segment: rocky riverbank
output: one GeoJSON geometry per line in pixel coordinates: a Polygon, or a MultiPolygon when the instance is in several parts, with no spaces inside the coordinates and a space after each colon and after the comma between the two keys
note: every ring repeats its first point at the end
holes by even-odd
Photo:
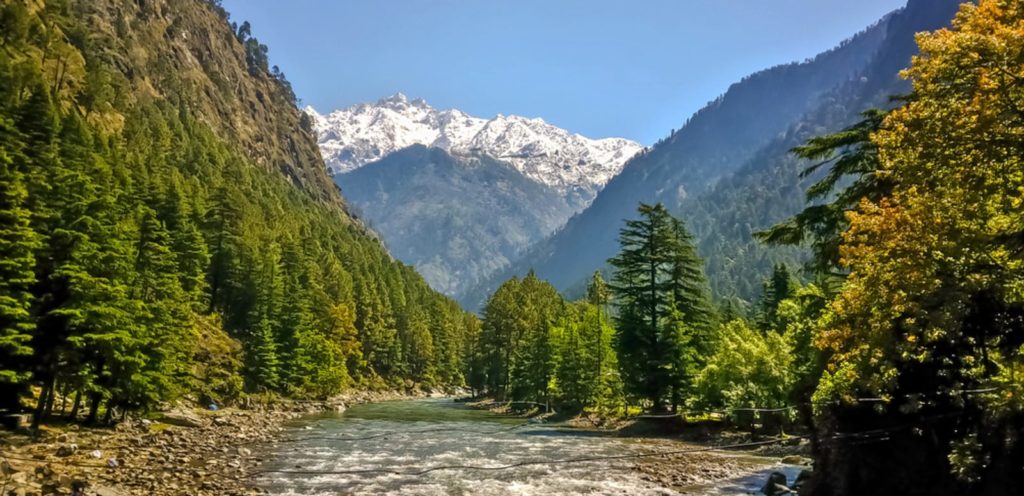
{"type": "Polygon", "coordinates": [[[133,419],[122,422],[113,428],[87,428],[74,424],[43,428],[35,438],[15,433],[0,433],[0,496],[72,495],[123,496],[217,495],[242,496],[263,494],[261,490],[251,488],[249,473],[262,462],[254,447],[278,438],[285,422],[301,416],[327,411],[344,411],[349,405],[421,396],[401,393],[360,392],[325,401],[279,402],[267,405],[253,405],[248,409],[231,408],[215,411],[180,409],[164,413],[155,420],[133,419]]]}
{"type": "MultiPolygon", "coordinates": [[[[676,453],[670,455],[638,458],[631,465],[633,470],[641,474],[643,479],[685,494],[705,494],[709,488],[724,484],[731,485],[733,492],[749,490],[752,484],[761,487],[770,482],[777,494],[783,494],[800,473],[811,469],[810,444],[804,437],[754,433],[733,428],[723,421],[705,420],[690,423],[677,417],[651,418],[627,418],[596,414],[591,412],[570,416],[543,412],[539,407],[523,410],[510,409],[509,405],[485,398],[466,402],[468,407],[509,415],[518,415],[531,418],[531,422],[555,423],[564,427],[602,433],[611,436],[620,437],[678,441],[676,453]],[[732,447],[727,450],[714,447],[732,447]]],[[[653,451],[674,451],[663,446],[653,451]]]]}

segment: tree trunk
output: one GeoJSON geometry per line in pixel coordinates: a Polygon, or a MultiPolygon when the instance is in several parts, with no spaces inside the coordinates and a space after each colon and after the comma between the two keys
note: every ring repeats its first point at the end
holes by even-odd
{"type": "Polygon", "coordinates": [[[76,421],[78,416],[81,404],[82,398],[82,393],[81,389],[77,389],[75,395],[75,397],[71,411],[67,418],[72,421],[76,421]]]}
{"type": "Polygon", "coordinates": [[[51,373],[51,376],[44,385],[37,403],[34,413],[31,428],[34,431],[38,429],[46,415],[46,410],[51,397],[52,397],[55,379],[51,373]]]}
{"type": "Polygon", "coordinates": [[[601,392],[603,388],[603,329],[602,310],[601,305],[597,305],[597,310],[598,324],[596,338],[597,336],[596,363],[596,389],[598,393],[595,402],[598,409],[600,411],[602,395],[601,392]]]}
{"type": "Polygon", "coordinates": [[[90,408],[88,416],[86,420],[86,424],[96,424],[98,419],[98,415],[100,404],[102,400],[102,395],[98,392],[94,392],[90,394],[90,408]]]}
{"type": "Polygon", "coordinates": [[[103,423],[106,425],[112,424],[114,408],[111,402],[113,400],[107,400],[106,405],[106,410],[103,423]]]}
{"type": "Polygon", "coordinates": [[[67,399],[70,388],[69,383],[65,382],[63,386],[61,396],[62,400],[61,405],[60,416],[62,417],[66,414],[67,399]]]}
{"type": "Polygon", "coordinates": [[[57,391],[56,378],[50,388],[50,393],[45,406],[43,414],[44,419],[52,417],[53,407],[55,402],[57,391]]]}

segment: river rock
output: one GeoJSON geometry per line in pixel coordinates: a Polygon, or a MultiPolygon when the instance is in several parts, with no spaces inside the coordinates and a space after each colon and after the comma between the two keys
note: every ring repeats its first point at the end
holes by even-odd
{"type": "Polygon", "coordinates": [[[76,453],[78,448],[77,444],[73,443],[66,443],[59,446],[56,451],[56,455],[62,457],[67,457],[72,455],[76,453]]]}
{"type": "Polygon", "coordinates": [[[781,463],[789,465],[810,465],[810,460],[802,456],[796,455],[789,455],[781,458],[781,463]]]}
{"type": "Polygon", "coordinates": [[[775,496],[792,493],[792,491],[787,484],[788,483],[786,475],[780,472],[772,472],[769,476],[764,486],[762,487],[761,492],[767,496],[775,496]]]}
{"type": "Polygon", "coordinates": [[[805,489],[809,488],[811,479],[813,474],[811,470],[805,469],[799,473],[794,482],[793,488],[798,490],[802,495],[805,491],[805,489]]]}
{"type": "Polygon", "coordinates": [[[124,493],[114,488],[106,486],[98,486],[92,489],[92,493],[96,496],[124,496],[124,493]]]}
{"type": "Polygon", "coordinates": [[[184,427],[197,428],[202,427],[206,424],[201,417],[192,413],[180,411],[173,411],[162,414],[160,420],[165,423],[178,426],[184,427]]]}

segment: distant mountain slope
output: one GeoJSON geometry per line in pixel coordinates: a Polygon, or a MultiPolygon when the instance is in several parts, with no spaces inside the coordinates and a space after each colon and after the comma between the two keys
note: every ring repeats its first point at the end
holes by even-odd
{"type": "Polygon", "coordinates": [[[478,283],[482,277],[506,266],[533,243],[557,229],[572,212],[564,197],[552,188],[529,180],[507,165],[484,155],[453,155],[441,149],[415,145],[387,155],[383,159],[337,177],[349,202],[383,238],[395,257],[415,266],[433,288],[448,294],[455,294],[466,286],[478,283]]]}
{"type": "Polygon", "coordinates": [[[797,176],[808,164],[795,158],[789,151],[809,139],[847,126],[859,120],[859,113],[868,108],[892,106],[891,97],[908,93],[911,86],[898,75],[916,52],[914,33],[934,30],[948,25],[960,5],[960,0],[911,0],[906,8],[893,15],[889,23],[887,40],[858,76],[836,87],[821,98],[817,107],[793,123],[788,130],[768,143],[734,174],[718,183],[702,196],[668,205],[690,222],[699,240],[699,249],[705,256],[713,288],[718,295],[735,295],[750,301],[761,292],[760,280],[767,275],[776,261],[797,265],[803,261],[802,251],[786,247],[768,247],[753,239],[753,233],[786,219],[804,207],[804,190],[814,179],[800,181],[797,176]]]}
{"type": "Polygon", "coordinates": [[[319,137],[319,146],[328,165],[334,173],[345,173],[382,158],[390,153],[414,144],[436,147],[458,154],[486,155],[504,161],[529,179],[562,192],[579,210],[591,201],[598,190],[620,171],[625,162],[642,149],[641,145],[622,138],[590,139],[546,123],[541,119],[499,115],[491,119],[474,117],[456,109],[436,110],[421,99],[410,101],[400,93],[371,104],[362,104],[335,111],[325,116],[308,106],[306,112],[313,117],[319,137]]]}
{"type": "Polygon", "coordinates": [[[664,202],[693,226],[713,285],[720,295],[732,287],[740,297],[751,298],[757,293],[763,268],[778,260],[796,261],[798,254],[787,250],[769,252],[752,244],[750,233],[792,213],[802,205],[802,187],[796,175],[801,166],[790,158],[787,150],[809,136],[833,130],[851,122],[863,108],[884,103],[885,97],[903,90],[896,73],[908,64],[914,48],[913,35],[918,31],[934,29],[948,23],[959,2],[952,0],[912,0],[907,7],[890,15],[834,49],[805,62],[780,66],[755,74],[730,87],[724,95],[697,113],[678,131],[627,163],[622,173],[610,182],[586,211],[572,218],[562,230],[538,245],[509,269],[459,296],[465,305],[475,308],[501,280],[532,269],[563,291],[573,289],[593,270],[601,268],[617,248],[616,238],[622,219],[633,217],[638,202],[664,202]]]}
{"type": "Polygon", "coordinates": [[[586,207],[598,192],[642,146],[621,138],[593,140],[534,119],[500,115],[492,119],[475,118],[459,110],[436,110],[421,99],[411,100],[399,93],[372,104],[362,104],[323,115],[308,107],[305,112],[312,118],[322,152],[339,185],[364,218],[376,228],[396,258],[417,267],[434,288],[453,296],[514,261],[529,247],[561,227],[570,216],[586,207]]]}

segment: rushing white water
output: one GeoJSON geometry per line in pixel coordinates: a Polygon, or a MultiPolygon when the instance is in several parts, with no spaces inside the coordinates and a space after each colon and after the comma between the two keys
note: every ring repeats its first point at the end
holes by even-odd
{"type": "MultiPolygon", "coordinates": [[[[576,494],[599,495],[658,495],[681,494],[678,489],[665,487],[635,469],[637,460],[625,459],[559,463],[568,459],[609,457],[687,449],[687,445],[667,440],[642,440],[607,436],[581,430],[526,423],[522,420],[470,409],[449,400],[417,400],[356,406],[343,414],[307,418],[292,425],[282,441],[268,448],[258,483],[275,495],[391,494],[414,495],[561,495],[576,494]],[[422,470],[446,466],[460,466],[415,475],[422,470]],[[493,468],[524,463],[528,465],[504,469],[493,468]],[[492,468],[488,470],[470,469],[465,466],[492,468]]],[[[686,489],[685,494],[748,494],[757,491],[771,470],[785,470],[793,477],[792,468],[777,466],[767,459],[752,462],[747,458],[751,471],[728,481],[715,481],[686,489]]],[[[721,453],[723,462],[737,455],[721,453]]]]}

